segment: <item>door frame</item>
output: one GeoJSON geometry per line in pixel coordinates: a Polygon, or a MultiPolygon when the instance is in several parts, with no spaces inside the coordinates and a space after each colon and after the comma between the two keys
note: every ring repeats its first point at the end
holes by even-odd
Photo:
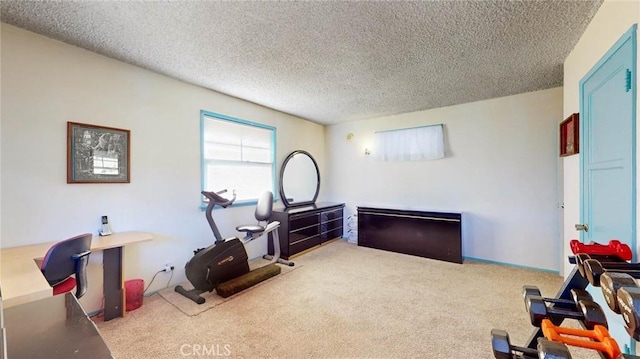
{"type": "MultiPolygon", "coordinates": [[[[637,112],[637,24],[633,24],[630,29],[626,31],[579,82],[579,105],[581,115],[585,113],[587,103],[584,90],[585,84],[604,64],[608,59],[624,45],[627,41],[631,41],[632,50],[631,69],[631,83],[632,107],[631,111],[632,131],[631,155],[632,211],[631,246],[633,257],[637,259],[637,231],[637,181],[636,177],[637,159],[637,129],[636,131],[637,112]]],[[[585,196],[583,183],[585,172],[585,159],[584,152],[588,150],[586,145],[590,145],[586,140],[585,127],[587,118],[581,118],[579,132],[581,145],[580,158],[580,217],[581,223],[584,223],[586,216],[584,202],[585,204],[585,196]]],[[[580,231],[580,241],[584,243],[584,231],[580,231]]]]}

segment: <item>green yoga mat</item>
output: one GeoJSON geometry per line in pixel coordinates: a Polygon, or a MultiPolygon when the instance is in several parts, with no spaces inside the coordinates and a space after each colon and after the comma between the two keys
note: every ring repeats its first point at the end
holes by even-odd
{"type": "Polygon", "coordinates": [[[216,289],[216,293],[221,297],[226,298],[261,282],[277,275],[281,273],[281,268],[274,263],[263,267],[259,268],[241,276],[220,284],[216,289]]]}

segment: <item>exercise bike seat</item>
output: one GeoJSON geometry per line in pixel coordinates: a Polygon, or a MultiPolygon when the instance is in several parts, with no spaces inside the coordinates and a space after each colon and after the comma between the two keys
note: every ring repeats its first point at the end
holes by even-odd
{"type": "Polygon", "coordinates": [[[236,226],[236,230],[240,232],[244,232],[248,235],[250,236],[254,234],[258,234],[264,232],[265,228],[265,227],[258,225],[242,225],[237,227],[236,226]]]}
{"type": "Polygon", "coordinates": [[[273,202],[273,195],[270,191],[265,191],[259,197],[256,205],[255,214],[255,218],[260,223],[256,224],[249,224],[237,226],[236,229],[238,231],[247,233],[247,238],[252,238],[256,235],[262,234],[267,228],[266,223],[270,217],[272,212],[273,202]],[[266,224],[261,226],[261,222],[266,224]]]}

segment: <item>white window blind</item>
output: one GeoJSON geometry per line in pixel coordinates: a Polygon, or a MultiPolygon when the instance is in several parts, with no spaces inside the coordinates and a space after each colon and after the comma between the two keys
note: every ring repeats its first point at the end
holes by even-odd
{"type": "Polygon", "coordinates": [[[224,196],[231,198],[232,191],[236,191],[236,202],[254,202],[265,189],[274,192],[274,170],[275,128],[260,124],[203,111],[202,116],[202,152],[203,190],[210,191],[218,191],[226,189],[230,192],[224,196]]]}
{"type": "Polygon", "coordinates": [[[431,160],[444,158],[444,147],[443,124],[395,130],[375,132],[374,137],[374,144],[373,155],[376,160],[385,161],[408,161],[431,160]]]}

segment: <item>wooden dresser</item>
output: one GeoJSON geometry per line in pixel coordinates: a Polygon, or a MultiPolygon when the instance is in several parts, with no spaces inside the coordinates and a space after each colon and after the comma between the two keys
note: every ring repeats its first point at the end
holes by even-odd
{"type": "MultiPolygon", "coordinates": [[[[312,205],[297,207],[278,207],[273,209],[270,221],[280,221],[280,226],[278,230],[281,250],[281,257],[287,259],[294,255],[303,251],[327,242],[343,235],[343,215],[344,203],[319,202],[312,205]]],[[[268,240],[268,254],[274,253],[272,240],[268,240]]]]}

